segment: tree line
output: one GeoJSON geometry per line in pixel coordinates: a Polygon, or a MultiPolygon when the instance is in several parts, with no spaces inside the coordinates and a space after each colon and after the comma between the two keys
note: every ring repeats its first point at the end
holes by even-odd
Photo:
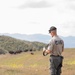
{"type": "Polygon", "coordinates": [[[37,51],[38,49],[38,51],[42,50],[43,47],[47,45],[46,44],[39,42],[31,42],[23,40],[16,39],[8,36],[3,36],[5,35],[1,36],[0,37],[0,54],[4,54],[8,53],[13,54],[17,54],[23,52],[33,51],[37,51]]]}

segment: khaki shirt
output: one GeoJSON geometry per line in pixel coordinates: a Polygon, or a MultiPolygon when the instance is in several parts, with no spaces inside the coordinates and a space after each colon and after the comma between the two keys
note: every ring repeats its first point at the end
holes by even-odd
{"type": "Polygon", "coordinates": [[[53,36],[49,44],[48,49],[49,50],[52,52],[49,54],[54,55],[61,55],[61,54],[64,49],[64,43],[62,39],[58,36],[54,36],[54,38],[53,36]]]}

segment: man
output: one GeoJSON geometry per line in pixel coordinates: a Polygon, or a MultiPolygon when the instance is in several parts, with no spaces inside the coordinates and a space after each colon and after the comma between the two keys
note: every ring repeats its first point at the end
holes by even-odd
{"type": "Polygon", "coordinates": [[[44,49],[43,52],[49,54],[50,54],[50,65],[51,75],[60,75],[61,74],[61,70],[63,58],[61,55],[64,50],[64,43],[62,39],[57,35],[57,28],[53,26],[52,26],[49,31],[50,35],[51,33],[52,38],[46,51],[44,47],[44,49]]]}

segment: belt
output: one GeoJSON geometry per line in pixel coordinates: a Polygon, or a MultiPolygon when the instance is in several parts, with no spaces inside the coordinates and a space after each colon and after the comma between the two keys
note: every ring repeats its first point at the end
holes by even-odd
{"type": "Polygon", "coordinates": [[[50,55],[51,58],[52,56],[55,57],[60,57],[60,55],[50,55]]]}

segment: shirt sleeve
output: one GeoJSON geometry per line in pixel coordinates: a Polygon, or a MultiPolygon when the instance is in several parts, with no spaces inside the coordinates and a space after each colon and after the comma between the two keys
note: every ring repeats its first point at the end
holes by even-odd
{"type": "Polygon", "coordinates": [[[64,50],[64,40],[63,43],[62,50],[64,50]]]}
{"type": "Polygon", "coordinates": [[[47,49],[48,50],[52,51],[53,49],[54,43],[53,45],[53,40],[51,40],[47,49]]]}

